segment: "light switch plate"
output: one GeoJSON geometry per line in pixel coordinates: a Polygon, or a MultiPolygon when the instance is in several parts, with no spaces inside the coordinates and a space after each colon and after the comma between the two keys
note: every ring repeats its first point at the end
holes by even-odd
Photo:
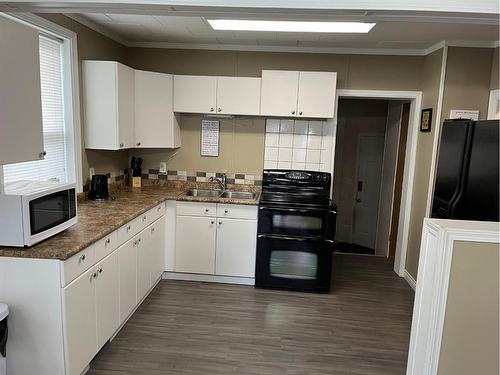
{"type": "Polygon", "coordinates": [[[160,162],[159,173],[167,173],[167,163],[165,162],[160,162]]]}

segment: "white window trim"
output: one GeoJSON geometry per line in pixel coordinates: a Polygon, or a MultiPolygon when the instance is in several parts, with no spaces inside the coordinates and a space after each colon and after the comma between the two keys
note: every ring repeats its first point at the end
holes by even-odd
{"type": "MultiPolygon", "coordinates": [[[[63,40],[63,48],[64,61],[70,62],[63,65],[63,71],[64,77],[63,81],[64,87],[64,92],[72,94],[64,96],[66,130],[68,131],[68,162],[74,164],[74,170],[69,171],[68,177],[76,182],[77,192],[83,192],[82,161],[81,130],[80,111],[79,67],[79,63],[77,49],[77,34],[74,32],[41,17],[31,13],[5,13],[10,17],[36,28],[47,34],[50,34],[58,38],[63,40]]],[[[0,183],[3,178],[3,172],[0,166],[0,183]]]]}

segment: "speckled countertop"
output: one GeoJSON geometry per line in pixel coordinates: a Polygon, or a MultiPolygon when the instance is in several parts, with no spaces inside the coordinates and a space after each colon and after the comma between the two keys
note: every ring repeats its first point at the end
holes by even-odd
{"type": "Polygon", "coordinates": [[[214,189],[213,185],[204,185],[192,183],[176,183],[164,185],[150,185],[140,189],[122,188],[111,193],[117,199],[104,201],[79,200],[78,207],[78,223],[58,234],[29,248],[0,247],[0,257],[16,257],[65,260],[112,232],[131,220],[162,202],[168,200],[174,200],[253,205],[257,205],[260,197],[260,188],[251,186],[241,185],[227,186],[231,190],[256,192],[256,199],[234,199],[211,197],[194,197],[185,195],[186,191],[193,188],[209,188],[214,189]]]}

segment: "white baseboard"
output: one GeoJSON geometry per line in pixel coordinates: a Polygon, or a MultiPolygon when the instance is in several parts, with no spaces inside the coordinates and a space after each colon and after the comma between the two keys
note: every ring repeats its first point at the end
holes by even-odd
{"type": "Polygon", "coordinates": [[[410,286],[415,292],[416,289],[416,281],[406,269],[404,272],[404,278],[410,286]]]}
{"type": "Polygon", "coordinates": [[[255,279],[246,277],[238,277],[226,276],[212,275],[194,274],[188,273],[168,272],[164,272],[162,278],[165,279],[175,280],[192,281],[206,282],[221,283],[231,284],[248,285],[255,285],[255,279]]]}

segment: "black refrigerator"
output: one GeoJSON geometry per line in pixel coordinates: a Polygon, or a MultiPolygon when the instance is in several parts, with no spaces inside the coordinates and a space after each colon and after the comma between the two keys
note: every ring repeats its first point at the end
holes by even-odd
{"type": "Polygon", "coordinates": [[[437,218],[484,221],[499,221],[499,120],[474,121],[468,120],[446,120],[443,125],[438,158],[437,171],[432,210],[432,217],[437,218]]]}

